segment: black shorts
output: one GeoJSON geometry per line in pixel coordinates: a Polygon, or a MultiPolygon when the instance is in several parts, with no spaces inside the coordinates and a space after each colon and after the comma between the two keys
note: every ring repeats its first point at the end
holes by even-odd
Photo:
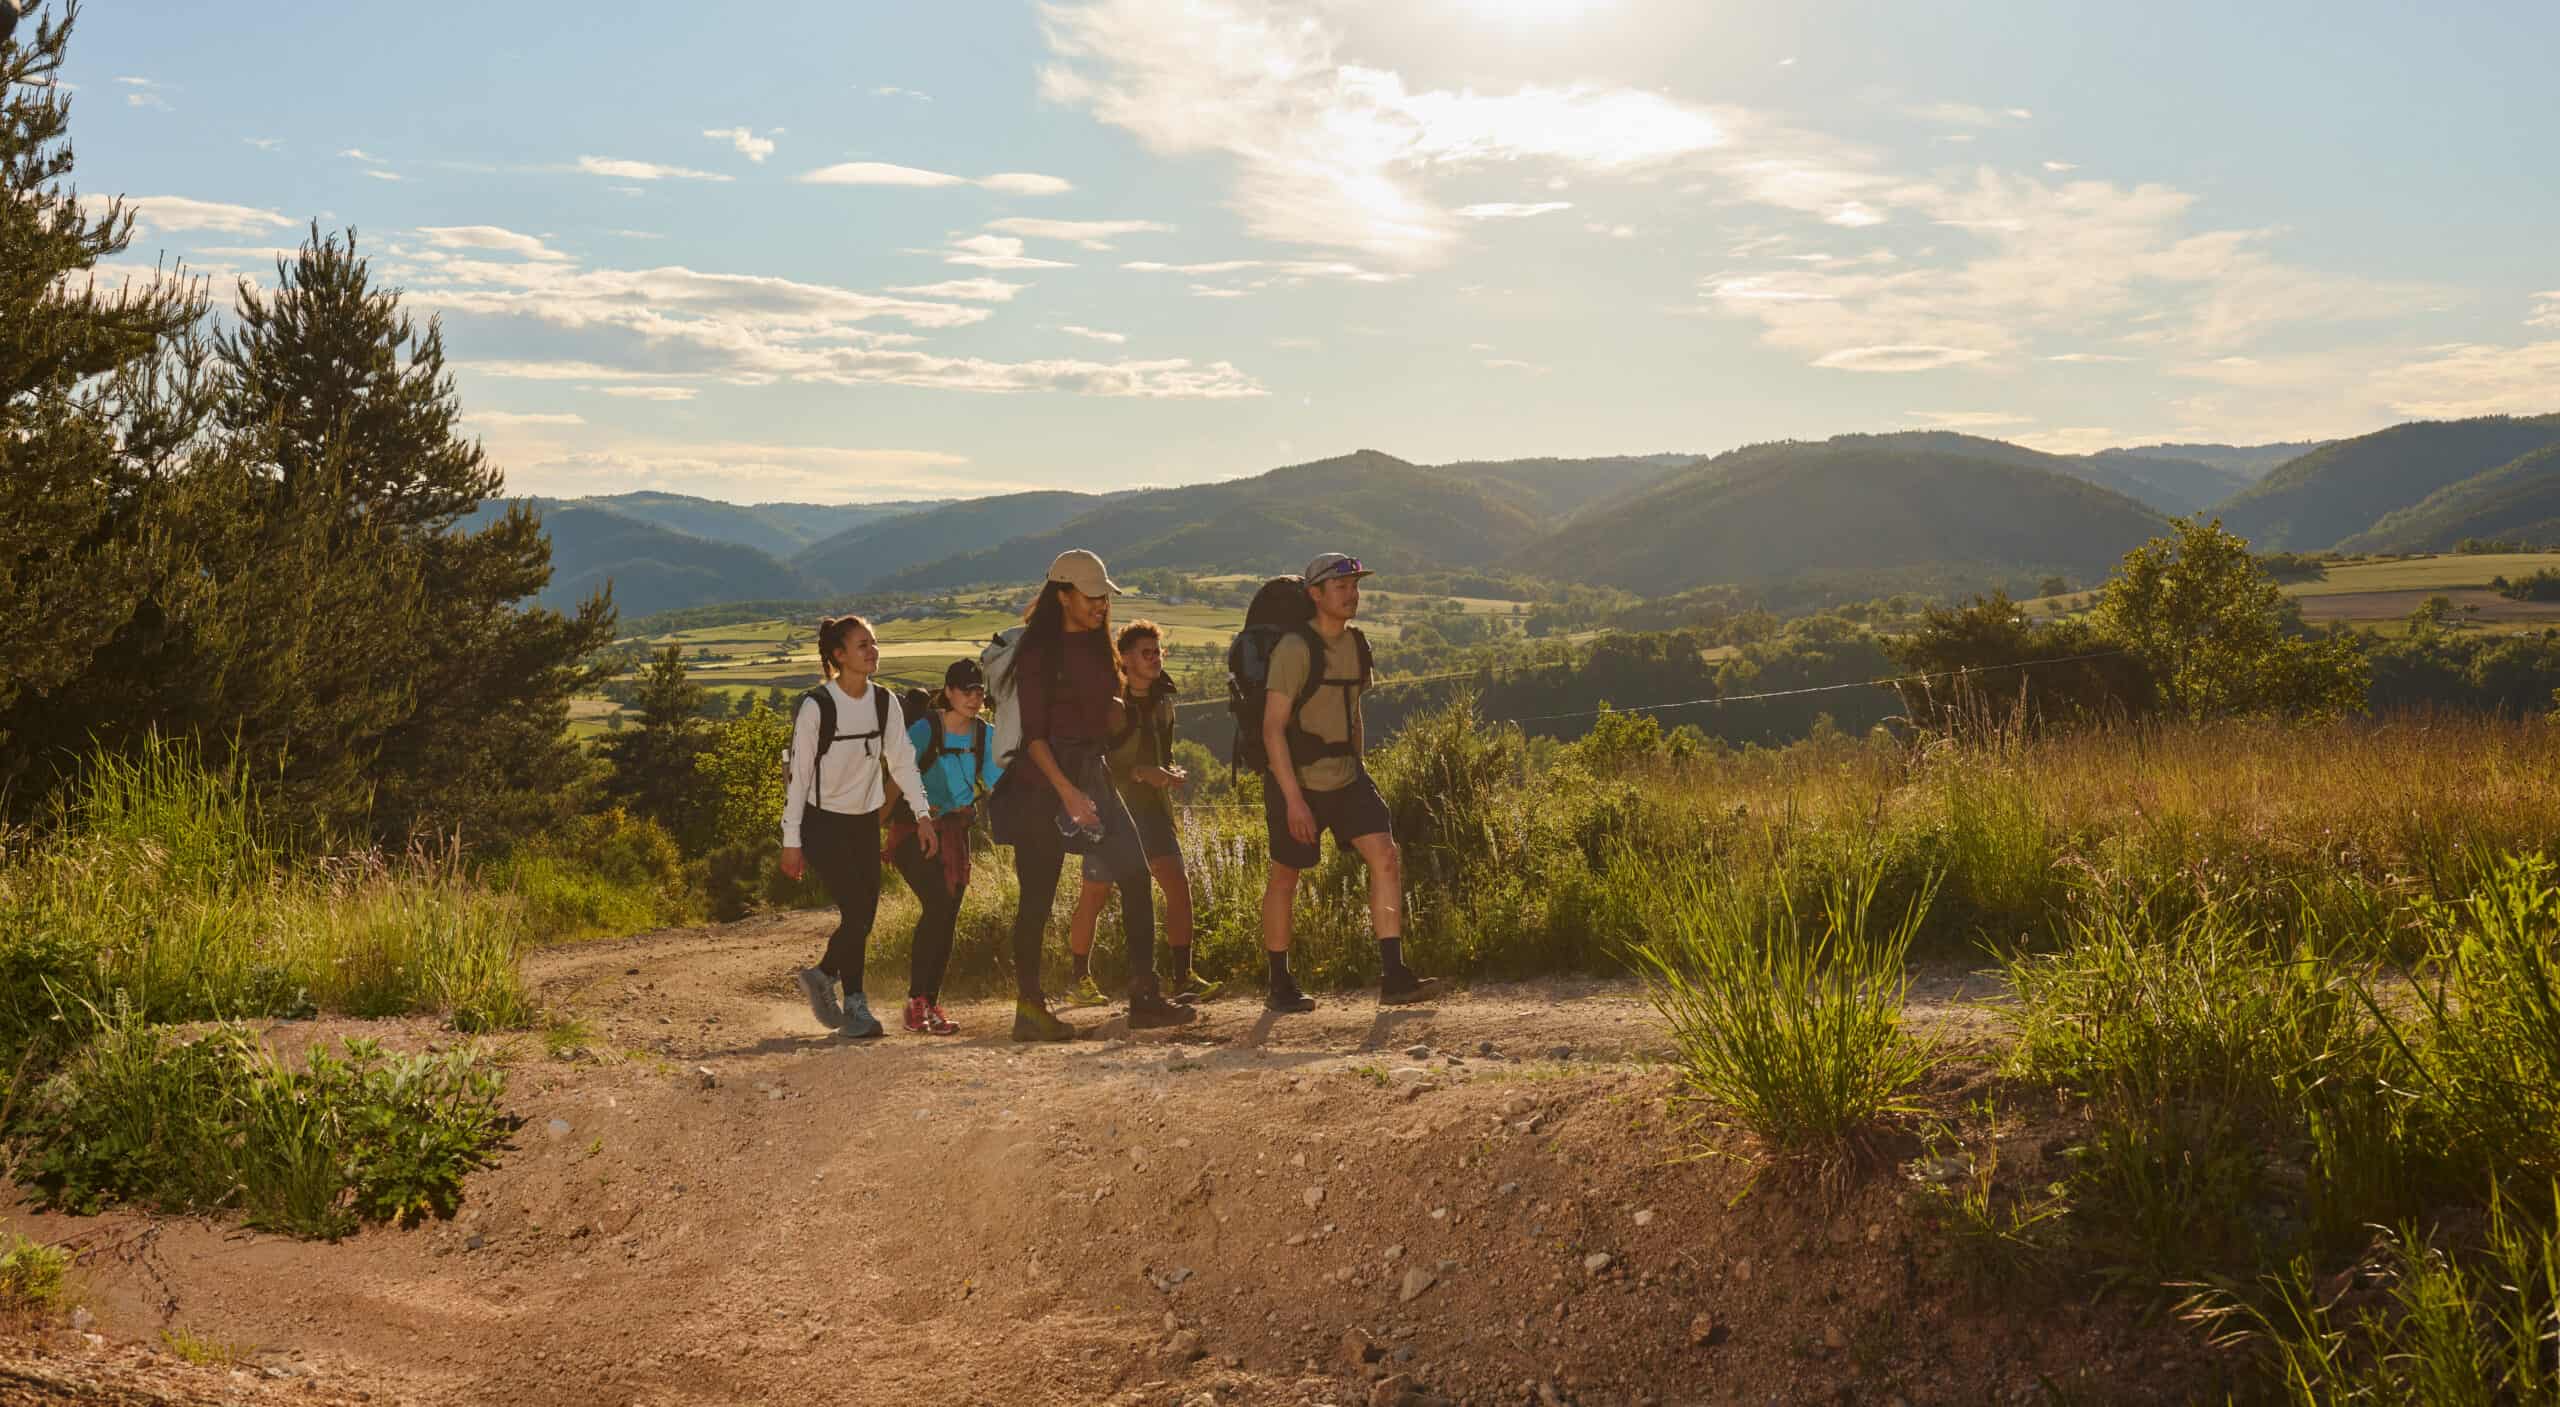
{"type": "MultiPolygon", "coordinates": [[[[1169,857],[1179,860],[1181,851],[1174,815],[1170,803],[1154,788],[1142,788],[1121,793],[1144,857],[1151,867],[1155,861],[1169,857]]],[[[1082,876],[1086,883],[1112,883],[1111,866],[1098,850],[1083,857],[1082,876]]]]}
{"type": "Polygon", "coordinates": [[[1371,775],[1363,768],[1349,785],[1328,791],[1302,791],[1319,831],[1315,843],[1301,844],[1289,834],[1285,794],[1277,784],[1266,777],[1263,790],[1269,853],[1273,863],[1302,871],[1320,864],[1322,833],[1331,830],[1338,846],[1347,847],[1362,837],[1392,833],[1392,816],[1371,775]]]}

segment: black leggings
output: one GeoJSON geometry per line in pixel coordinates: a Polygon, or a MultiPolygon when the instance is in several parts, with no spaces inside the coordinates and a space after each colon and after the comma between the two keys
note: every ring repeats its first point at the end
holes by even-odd
{"type": "Polygon", "coordinates": [[[803,811],[802,836],[804,856],[839,909],[840,921],[819,964],[819,971],[844,983],[850,992],[862,990],[867,940],[873,927],[881,884],[880,813],[855,815],[827,812],[811,807],[803,811]]]}
{"type": "MultiPolygon", "coordinates": [[[[910,998],[938,999],[951,956],[958,913],[965,894],[965,884],[956,892],[949,889],[941,858],[924,856],[917,836],[911,833],[899,844],[891,858],[919,902],[921,913],[912,938],[910,998]]],[[[945,837],[945,843],[966,843],[945,837]]]]}
{"type": "MultiPolygon", "coordinates": [[[[1011,935],[1019,993],[1025,998],[1037,1001],[1042,997],[1041,964],[1046,925],[1050,915],[1067,853],[1063,839],[1051,824],[1041,824],[1015,842],[1013,850],[1020,900],[1011,935]]],[[[1155,914],[1152,878],[1142,869],[1135,878],[1118,883],[1132,994],[1158,991],[1154,967],[1155,914]]]]}

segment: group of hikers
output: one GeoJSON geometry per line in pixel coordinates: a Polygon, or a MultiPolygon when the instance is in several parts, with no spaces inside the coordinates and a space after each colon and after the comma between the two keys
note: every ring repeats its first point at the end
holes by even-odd
{"type": "MultiPolygon", "coordinates": [[[[1129,969],[1126,1022],[1132,1030],[1188,1026],[1220,987],[1192,971],[1193,905],[1176,826],[1174,794],[1190,779],[1173,759],[1176,688],[1165,671],[1163,630],[1142,619],[1111,633],[1111,599],[1120,592],[1098,555],[1080,548],[1058,554],[1020,627],[1000,632],[979,657],[953,661],[938,692],[901,699],[876,680],[881,647],[863,617],[828,617],[817,630],[824,679],[797,704],[788,754],[780,869],[794,881],[814,870],[840,915],[819,963],[796,973],[815,1020],[851,1039],[884,1035],[864,992],[864,961],[886,862],[896,867],[920,903],[903,1024],[910,1033],[957,1034],[939,1001],[971,868],[970,828],[983,807],[995,844],[1011,847],[1019,897],[1010,935],[1017,992],[1014,1041],[1069,1041],[1078,1030],[1054,1012],[1041,975],[1046,929],[1068,855],[1080,857],[1082,885],[1070,927],[1071,1006],[1108,1004],[1089,970],[1095,925],[1116,888],[1129,969]],[[1164,891],[1169,973],[1157,973],[1155,888],[1164,891]]],[[[1289,970],[1292,907],[1300,873],[1319,862],[1324,831],[1365,861],[1382,972],[1379,1001],[1397,1005],[1431,998],[1439,980],[1418,976],[1403,960],[1403,876],[1389,808],[1364,765],[1360,701],[1374,674],[1370,647],[1354,624],[1367,571],[1357,558],[1328,552],[1258,591],[1229,654],[1229,707],[1237,721],[1237,762],[1260,772],[1270,863],[1261,910],[1268,1011],[1295,1014],[1316,1008],[1289,970]]]]}

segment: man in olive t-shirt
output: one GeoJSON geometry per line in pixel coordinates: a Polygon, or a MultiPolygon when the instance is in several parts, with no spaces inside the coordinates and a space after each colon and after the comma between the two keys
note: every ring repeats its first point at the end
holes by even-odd
{"type": "Polygon", "coordinates": [[[1293,903],[1299,872],[1320,862],[1322,831],[1359,853],[1369,870],[1371,919],[1382,950],[1381,1002],[1400,1005],[1434,996],[1439,982],[1417,976],[1402,960],[1402,857],[1393,837],[1391,813],[1363,764],[1360,696],[1366,689],[1362,642],[1350,623],[1358,611],[1360,579],[1370,574],[1355,558],[1327,552],[1310,563],[1303,579],[1313,606],[1313,646],[1304,634],[1287,635],[1273,649],[1266,677],[1263,740],[1271,763],[1263,793],[1271,863],[1262,909],[1262,925],[1269,971],[1268,1009],[1278,1012],[1304,1012],[1316,1005],[1296,984],[1287,964],[1293,903]],[[1302,707],[1297,704],[1311,677],[1319,682],[1302,707]]]}

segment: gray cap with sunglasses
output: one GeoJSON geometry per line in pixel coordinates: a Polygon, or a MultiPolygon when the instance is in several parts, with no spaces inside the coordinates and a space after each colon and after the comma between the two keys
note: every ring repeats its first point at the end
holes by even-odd
{"type": "Polygon", "coordinates": [[[1328,552],[1319,555],[1310,562],[1302,575],[1303,581],[1311,588],[1332,579],[1346,577],[1357,579],[1374,573],[1364,567],[1358,558],[1336,552],[1328,552]]]}

